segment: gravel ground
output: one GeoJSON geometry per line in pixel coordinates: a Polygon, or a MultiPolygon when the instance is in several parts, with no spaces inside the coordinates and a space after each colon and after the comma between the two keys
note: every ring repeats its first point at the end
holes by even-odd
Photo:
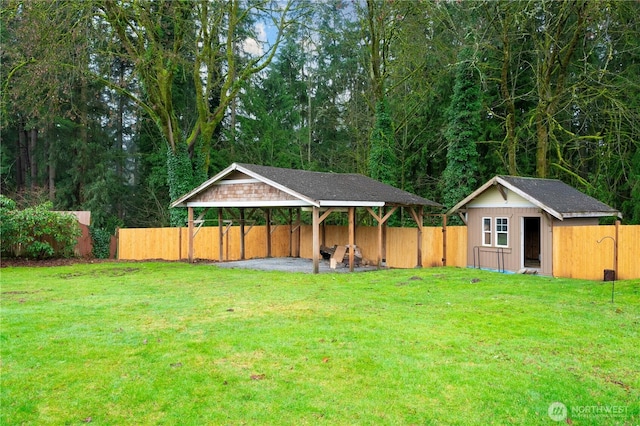
{"type": "MultiPolygon", "coordinates": [[[[285,257],[283,258],[265,258],[215,263],[216,266],[223,268],[248,269],[266,271],[278,271],[313,273],[313,263],[311,259],[285,257]]],[[[335,269],[331,269],[329,261],[325,260],[320,260],[319,265],[319,273],[342,273],[349,272],[349,268],[341,264],[335,269]]],[[[362,272],[376,270],[376,266],[361,266],[354,268],[354,272],[362,272]]]]}

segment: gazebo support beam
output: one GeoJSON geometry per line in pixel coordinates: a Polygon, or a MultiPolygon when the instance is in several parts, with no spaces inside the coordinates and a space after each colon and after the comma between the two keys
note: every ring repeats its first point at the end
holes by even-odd
{"type": "Polygon", "coordinates": [[[288,211],[288,215],[289,235],[289,257],[292,257],[293,245],[293,212],[291,208],[289,208],[288,211]]]}
{"type": "MultiPolygon", "coordinates": [[[[188,207],[188,218],[187,222],[188,230],[188,259],[191,264],[194,259],[194,241],[195,237],[204,223],[204,217],[208,209],[209,208],[205,208],[204,210],[196,220],[194,220],[194,207],[188,207]],[[198,223],[198,227],[195,229],[195,223],[198,223]]],[[[180,247],[179,254],[181,259],[181,252],[182,248],[181,237],[182,235],[180,230],[180,247]]]]}
{"type": "Polygon", "coordinates": [[[296,209],[296,222],[295,231],[296,235],[295,242],[295,252],[294,257],[300,257],[301,237],[301,209],[297,208],[299,209],[296,209]]]}
{"type": "Polygon", "coordinates": [[[423,225],[424,211],[422,206],[420,206],[417,211],[412,207],[407,208],[417,225],[417,267],[422,267],[422,249],[423,225]]]}
{"type": "Polygon", "coordinates": [[[417,256],[417,266],[421,268],[423,265],[422,261],[423,255],[422,257],[423,247],[423,232],[424,222],[423,224],[424,216],[424,206],[419,206],[417,213],[418,219],[417,223],[418,229],[418,236],[417,247],[418,251],[417,256]]]}
{"type": "Polygon", "coordinates": [[[320,240],[319,231],[320,220],[319,215],[319,207],[313,206],[312,211],[312,251],[313,269],[313,273],[315,274],[319,273],[319,245],[320,240]]]}
{"type": "Polygon", "coordinates": [[[394,206],[383,216],[379,215],[370,207],[366,207],[368,211],[371,215],[378,223],[378,246],[377,265],[379,269],[382,263],[383,243],[383,228],[385,223],[389,218],[398,208],[398,206],[394,206]]]}
{"type": "Polygon", "coordinates": [[[352,273],[354,269],[354,263],[355,241],[355,208],[350,206],[348,211],[349,239],[349,269],[352,273]]]}
{"type": "Polygon", "coordinates": [[[264,209],[265,214],[266,234],[266,257],[268,258],[272,257],[271,250],[271,209],[267,208],[264,209]]]}
{"type": "Polygon", "coordinates": [[[218,220],[219,242],[219,261],[222,262],[223,260],[223,238],[224,234],[223,229],[223,208],[221,207],[219,208],[218,209],[218,220]]]}
{"type": "Polygon", "coordinates": [[[313,273],[319,273],[319,263],[320,241],[320,224],[336,209],[332,208],[327,209],[321,216],[320,213],[320,208],[313,205],[312,212],[312,246],[313,254],[312,252],[313,266],[313,273]]]}
{"type": "Polygon", "coordinates": [[[245,209],[240,207],[239,212],[240,218],[239,222],[240,230],[240,260],[244,260],[246,255],[245,252],[245,209]]]}

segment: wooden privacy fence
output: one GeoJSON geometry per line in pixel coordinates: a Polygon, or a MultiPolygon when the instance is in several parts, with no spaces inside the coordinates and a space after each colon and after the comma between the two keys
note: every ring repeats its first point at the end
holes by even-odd
{"type": "Polygon", "coordinates": [[[78,241],[74,249],[74,253],[78,256],[83,257],[87,257],[92,255],[93,249],[93,243],[90,232],[89,226],[81,223],[80,226],[81,234],[78,238],[78,241]]]}
{"type": "MultiPolygon", "coordinates": [[[[640,226],[625,225],[611,226],[589,226],[557,227],[553,228],[553,276],[560,277],[602,280],[604,269],[614,269],[618,279],[631,279],[640,278],[640,226]],[[617,268],[614,263],[614,241],[617,242],[617,268]]],[[[125,260],[139,260],[152,259],[179,260],[188,258],[187,228],[147,228],[143,229],[119,229],[118,258],[125,260]]],[[[395,228],[389,227],[386,236],[386,266],[398,268],[411,268],[417,265],[417,232],[415,228],[395,228]]],[[[467,267],[467,228],[463,226],[446,227],[446,266],[467,267]]],[[[423,240],[422,263],[425,267],[442,266],[443,232],[441,227],[423,227],[423,240]]],[[[195,258],[215,260],[219,259],[218,227],[202,227],[194,239],[195,258]]],[[[272,228],[271,247],[273,257],[295,256],[298,250],[297,237],[290,240],[291,234],[287,225],[272,228]]],[[[245,238],[245,258],[258,258],[266,256],[266,226],[254,226],[245,238]]],[[[356,243],[365,258],[375,260],[377,251],[377,227],[358,227],[356,231],[356,243]]],[[[222,260],[240,260],[240,227],[233,226],[224,234],[222,260]]],[[[320,242],[327,246],[348,244],[348,227],[326,225],[320,242]]],[[[300,229],[299,256],[305,258],[312,258],[312,230],[310,225],[302,225],[300,229]]]]}
{"type": "MultiPolygon", "coordinates": [[[[150,259],[179,260],[188,258],[188,228],[150,228],[128,229],[119,229],[118,244],[118,258],[124,260],[146,260],[150,259]]],[[[413,228],[395,228],[387,227],[386,266],[398,268],[411,268],[417,266],[417,230],[413,228]]],[[[271,228],[271,256],[276,257],[295,256],[299,249],[299,257],[312,259],[312,226],[302,225],[299,231],[299,247],[297,238],[298,231],[294,231],[293,238],[288,224],[271,228]]],[[[443,229],[439,227],[423,227],[422,266],[441,266],[443,255],[443,229]]],[[[194,259],[220,260],[219,227],[201,227],[194,240],[194,259]]],[[[466,227],[447,227],[446,262],[448,266],[466,266],[466,227]]],[[[265,257],[267,253],[267,238],[265,226],[253,226],[245,238],[245,259],[265,257]]],[[[375,260],[377,255],[377,227],[358,227],[356,231],[356,244],[360,249],[364,258],[375,260]]],[[[223,230],[222,260],[240,260],[240,228],[236,225],[223,230]]],[[[325,246],[348,245],[348,228],[344,226],[327,226],[323,227],[321,241],[325,246]]]]}
{"type": "Polygon", "coordinates": [[[640,278],[640,225],[608,225],[606,226],[589,226],[557,227],[553,228],[553,275],[557,277],[577,278],[595,280],[603,280],[605,269],[616,270],[616,279],[629,279],[640,278]],[[615,258],[617,254],[617,268],[615,258]]]}

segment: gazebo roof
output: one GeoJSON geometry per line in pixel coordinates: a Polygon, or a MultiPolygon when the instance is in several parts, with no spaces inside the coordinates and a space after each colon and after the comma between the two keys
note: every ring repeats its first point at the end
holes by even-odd
{"type": "Polygon", "coordinates": [[[276,207],[280,206],[295,207],[313,206],[320,207],[363,207],[386,206],[418,206],[443,207],[438,203],[380,182],[360,174],[350,174],[307,171],[239,163],[234,163],[193,190],[174,201],[172,207],[192,206],[197,207],[276,207]],[[267,200],[249,196],[242,199],[235,197],[224,199],[219,195],[207,197],[203,195],[216,186],[237,183],[244,184],[253,183],[266,185],[278,191],[277,195],[267,200]]]}

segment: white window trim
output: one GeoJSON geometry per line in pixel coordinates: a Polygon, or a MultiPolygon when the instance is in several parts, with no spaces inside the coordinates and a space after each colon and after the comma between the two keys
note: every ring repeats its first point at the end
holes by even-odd
{"type": "Polygon", "coordinates": [[[482,217],[481,228],[481,240],[482,246],[489,247],[491,247],[493,242],[493,221],[491,217],[482,217]],[[484,227],[485,223],[485,220],[489,220],[489,223],[490,227],[489,231],[485,231],[484,227]],[[489,244],[485,244],[485,238],[486,234],[489,234],[490,238],[490,240],[489,244]]]}
{"type": "Polygon", "coordinates": [[[508,217],[496,217],[495,220],[495,245],[496,247],[507,248],[509,247],[509,227],[511,226],[510,221],[508,217]],[[504,231],[498,231],[498,220],[499,220],[502,219],[506,220],[506,228],[507,226],[506,232],[504,231]],[[499,244],[499,241],[498,234],[506,234],[506,244],[504,245],[499,244]]]}

